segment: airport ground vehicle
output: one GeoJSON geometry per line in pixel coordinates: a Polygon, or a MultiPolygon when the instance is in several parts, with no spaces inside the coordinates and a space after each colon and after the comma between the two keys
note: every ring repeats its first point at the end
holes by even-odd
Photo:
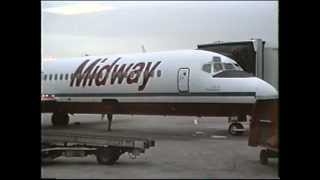
{"type": "Polygon", "coordinates": [[[61,156],[70,157],[84,157],[88,155],[95,155],[99,164],[109,165],[113,165],[119,158],[123,153],[128,152],[134,158],[142,153],[147,149],[155,146],[155,141],[150,139],[145,138],[139,138],[120,136],[111,136],[105,133],[84,132],[74,132],[66,130],[58,130],[52,129],[50,130],[42,130],[41,143],[41,159],[44,160],[53,159],[57,158],[61,156]]]}
{"type": "Polygon", "coordinates": [[[259,146],[265,148],[260,151],[260,162],[265,165],[268,164],[268,158],[274,158],[278,157],[279,148],[278,133],[278,103],[270,102],[266,101],[266,102],[258,104],[254,111],[253,116],[250,122],[250,130],[248,142],[248,145],[255,147],[259,146]],[[263,113],[265,112],[271,112],[269,113],[263,113]]]}

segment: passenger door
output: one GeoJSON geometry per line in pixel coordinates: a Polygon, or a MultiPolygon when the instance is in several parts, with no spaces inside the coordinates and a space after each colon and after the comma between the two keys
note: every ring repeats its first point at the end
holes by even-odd
{"type": "Polygon", "coordinates": [[[188,92],[189,92],[189,72],[190,72],[189,68],[180,68],[178,71],[178,89],[180,93],[185,92],[183,93],[188,92]]]}

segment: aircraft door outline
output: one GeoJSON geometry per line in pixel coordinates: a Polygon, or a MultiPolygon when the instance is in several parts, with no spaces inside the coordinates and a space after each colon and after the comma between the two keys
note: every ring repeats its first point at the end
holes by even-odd
{"type": "Polygon", "coordinates": [[[177,87],[180,93],[188,93],[189,91],[189,83],[190,69],[188,68],[181,68],[178,70],[177,81],[177,87]]]}

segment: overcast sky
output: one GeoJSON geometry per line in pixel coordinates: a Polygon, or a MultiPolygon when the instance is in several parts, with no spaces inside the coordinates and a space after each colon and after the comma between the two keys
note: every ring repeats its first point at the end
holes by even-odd
{"type": "Polygon", "coordinates": [[[124,2],[100,1],[96,2],[92,1],[88,2],[84,1],[42,1],[42,14],[41,18],[42,28],[42,54],[43,58],[73,57],[82,56],[86,53],[92,55],[101,55],[123,53],[132,53],[141,52],[142,44],[148,52],[157,51],[183,49],[195,49],[198,44],[207,43],[211,43],[215,41],[228,41],[247,40],[251,38],[260,38],[266,41],[266,46],[271,47],[278,47],[278,1],[250,1],[238,2],[222,1],[178,2],[167,1],[157,2],[148,1],[142,2],[136,2],[132,1],[124,2]]]}

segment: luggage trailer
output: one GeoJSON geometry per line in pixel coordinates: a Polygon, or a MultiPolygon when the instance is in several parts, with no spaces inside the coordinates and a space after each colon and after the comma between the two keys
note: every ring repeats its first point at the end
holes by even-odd
{"type": "Polygon", "coordinates": [[[98,163],[106,165],[113,165],[119,158],[123,154],[127,151],[131,158],[135,158],[140,154],[145,152],[145,150],[155,146],[155,141],[151,139],[143,138],[128,137],[118,136],[111,136],[105,133],[81,133],[69,132],[54,130],[42,130],[41,138],[41,161],[52,160],[61,156],[68,157],[84,157],[90,155],[95,155],[98,163]]]}

